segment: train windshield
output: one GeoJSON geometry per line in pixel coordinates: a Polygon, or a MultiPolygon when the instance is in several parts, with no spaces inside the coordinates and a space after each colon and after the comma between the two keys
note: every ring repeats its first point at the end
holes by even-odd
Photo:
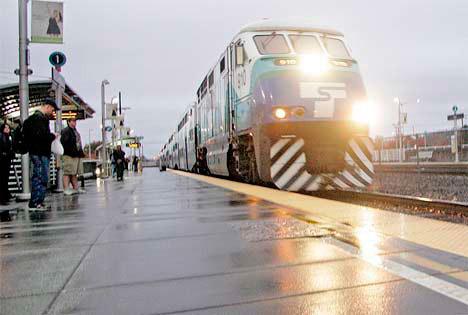
{"type": "Polygon", "coordinates": [[[324,45],[329,54],[334,57],[338,58],[342,58],[346,59],[350,58],[349,52],[348,51],[343,42],[339,39],[327,37],[324,37],[323,40],[324,45]]]}
{"type": "Polygon", "coordinates": [[[318,40],[315,36],[309,35],[289,35],[289,38],[296,53],[301,54],[321,54],[324,52],[323,51],[318,40]]]}
{"type": "Polygon", "coordinates": [[[272,34],[270,35],[260,35],[254,36],[254,40],[258,50],[260,54],[285,54],[290,53],[290,50],[284,36],[279,34],[272,34]]]}

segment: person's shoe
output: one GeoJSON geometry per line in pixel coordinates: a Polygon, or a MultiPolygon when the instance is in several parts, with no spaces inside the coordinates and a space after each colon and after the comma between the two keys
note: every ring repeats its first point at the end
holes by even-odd
{"type": "Polygon", "coordinates": [[[77,192],[80,194],[82,194],[86,193],[86,190],[82,188],[78,188],[77,192]]]}
{"type": "Polygon", "coordinates": [[[74,190],[70,189],[65,189],[64,191],[64,195],[65,195],[69,196],[74,194],[75,192],[74,190]]]}
{"type": "Polygon", "coordinates": [[[40,204],[35,206],[29,205],[28,206],[28,210],[31,211],[47,211],[48,209],[49,208],[41,204],[40,204]]]}
{"type": "Polygon", "coordinates": [[[47,205],[43,203],[40,204],[41,208],[45,211],[46,210],[50,210],[52,208],[51,205],[47,205]]]}

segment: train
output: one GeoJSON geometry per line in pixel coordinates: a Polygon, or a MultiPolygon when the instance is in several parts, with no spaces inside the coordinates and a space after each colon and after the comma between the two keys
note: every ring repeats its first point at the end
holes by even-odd
{"type": "Polygon", "coordinates": [[[187,107],[175,129],[159,152],[160,169],[169,168],[231,178],[249,183],[273,185],[282,190],[297,191],[364,189],[372,183],[374,172],[372,160],[373,144],[369,134],[369,113],[372,108],[356,61],[352,56],[342,33],[334,29],[314,26],[307,22],[292,20],[263,20],[243,26],[204,77],[196,92],[195,101],[187,107]]]}

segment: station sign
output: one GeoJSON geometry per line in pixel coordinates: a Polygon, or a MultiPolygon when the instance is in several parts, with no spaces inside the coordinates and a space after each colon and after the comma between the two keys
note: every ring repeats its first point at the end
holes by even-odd
{"type": "Polygon", "coordinates": [[[460,114],[448,115],[447,118],[447,120],[452,121],[450,120],[455,120],[464,119],[464,114],[462,113],[460,114]]]}
{"type": "Polygon", "coordinates": [[[128,142],[127,147],[132,148],[138,148],[140,147],[140,143],[129,143],[128,142]]]}

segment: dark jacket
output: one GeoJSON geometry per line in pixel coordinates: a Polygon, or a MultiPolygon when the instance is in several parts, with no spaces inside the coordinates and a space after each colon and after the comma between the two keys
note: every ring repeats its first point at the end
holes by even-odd
{"type": "Polygon", "coordinates": [[[28,152],[32,155],[44,156],[49,157],[51,154],[51,144],[55,138],[54,134],[50,132],[49,125],[49,120],[41,111],[37,111],[33,114],[24,121],[23,129],[23,133],[25,142],[28,152]]]}
{"type": "Polygon", "coordinates": [[[9,136],[5,135],[7,134],[0,133],[0,159],[7,159],[11,160],[14,156],[14,152],[13,150],[12,143],[9,136]]]}
{"type": "Polygon", "coordinates": [[[125,157],[125,152],[123,150],[119,151],[118,150],[114,150],[113,153],[113,159],[116,163],[119,159],[123,161],[124,161],[125,157]]]}
{"type": "Polygon", "coordinates": [[[77,142],[76,135],[73,129],[69,127],[67,127],[62,130],[61,135],[61,142],[64,148],[64,155],[65,155],[76,158],[84,157],[84,153],[83,151],[78,149],[77,146],[77,142]]]}

